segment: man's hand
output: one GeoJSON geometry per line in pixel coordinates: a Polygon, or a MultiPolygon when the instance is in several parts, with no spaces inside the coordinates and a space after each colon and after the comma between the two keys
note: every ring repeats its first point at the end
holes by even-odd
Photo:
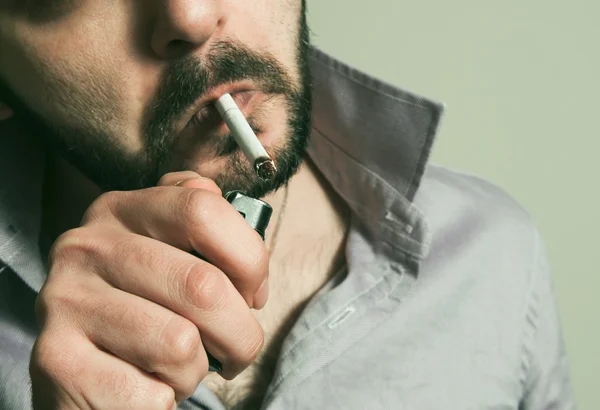
{"type": "Polygon", "coordinates": [[[50,274],[37,299],[35,311],[42,330],[33,349],[30,366],[35,409],[171,409],[191,395],[208,372],[207,350],[223,364],[223,378],[232,379],[254,361],[263,347],[263,332],[249,308],[261,308],[267,300],[268,252],[261,238],[234,208],[225,200],[214,182],[191,172],[166,174],[157,187],[136,191],[107,193],[98,198],[87,211],[79,228],[68,231],[55,242],[50,254],[50,274]],[[202,255],[207,262],[189,254],[192,249],[202,255]]]}

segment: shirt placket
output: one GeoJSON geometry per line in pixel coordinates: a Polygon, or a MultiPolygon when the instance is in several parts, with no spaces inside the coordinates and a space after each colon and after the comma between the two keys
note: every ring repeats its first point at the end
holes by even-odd
{"type": "Polygon", "coordinates": [[[279,409],[287,393],[292,392],[313,374],[335,360],[353,346],[368,339],[368,335],[385,321],[400,306],[397,299],[391,300],[388,296],[402,284],[405,289],[409,289],[402,283],[413,279],[402,270],[400,271],[386,262],[384,266],[380,266],[371,272],[357,271],[350,271],[346,280],[353,282],[347,284],[347,289],[343,288],[345,282],[335,289],[320,296],[309,305],[288,336],[282,350],[273,379],[263,402],[262,409],[279,409]],[[333,295],[338,289],[342,295],[333,295]]]}

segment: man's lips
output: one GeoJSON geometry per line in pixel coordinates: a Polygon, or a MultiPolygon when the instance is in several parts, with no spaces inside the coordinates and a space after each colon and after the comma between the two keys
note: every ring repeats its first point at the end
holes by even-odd
{"type": "MultiPolygon", "coordinates": [[[[214,104],[218,97],[200,107],[197,112],[193,113],[182,131],[188,138],[193,138],[192,136],[203,138],[210,138],[219,135],[223,135],[229,132],[228,128],[219,113],[214,104]]],[[[265,103],[272,98],[272,95],[256,90],[246,90],[237,92],[229,92],[242,113],[247,118],[250,116],[258,105],[265,103]]],[[[223,95],[219,93],[219,98],[223,95]]]]}
{"type": "MultiPolygon", "coordinates": [[[[256,97],[264,94],[258,91],[251,90],[253,91],[245,91],[230,93],[233,99],[240,110],[245,116],[248,116],[252,109],[254,104],[253,103],[256,97]]],[[[202,123],[214,117],[218,116],[219,120],[221,118],[214,104],[216,100],[214,100],[208,104],[200,108],[194,116],[193,120],[202,123]]]]}
{"type": "Polygon", "coordinates": [[[191,122],[203,122],[213,116],[214,112],[218,114],[214,106],[214,102],[223,95],[229,93],[240,107],[240,109],[249,102],[251,95],[259,91],[254,83],[246,82],[245,83],[227,84],[212,88],[193,104],[186,112],[182,123],[180,129],[184,128],[191,122]]]}

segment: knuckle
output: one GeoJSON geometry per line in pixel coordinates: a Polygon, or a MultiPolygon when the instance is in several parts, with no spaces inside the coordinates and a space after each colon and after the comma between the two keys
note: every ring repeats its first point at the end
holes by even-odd
{"type": "Polygon", "coordinates": [[[168,386],[164,385],[157,388],[152,389],[147,396],[150,401],[145,408],[149,409],[164,410],[173,410],[177,404],[174,390],[168,386]]]}
{"type": "Polygon", "coordinates": [[[169,321],[163,332],[163,337],[165,350],[165,356],[163,360],[163,365],[181,367],[194,363],[199,351],[201,345],[199,332],[196,326],[186,319],[176,316],[169,321]]]}
{"type": "Polygon", "coordinates": [[[139,381],[127,373],[116,369],[111,369],[109,370],[101,371],[98,375],[98,384],[104,387],[107,393],[113,394],[122,398],[122,400],[130,404],[134,402],[136,398],[135,395],[136,388],[139,381]]]}
{"type": "Polygon", "coordinates": [[[50,335],[46,332],[41,334],[36,341],[32,350],[29,367],[30,374],[33,380],[50,380],[58,384],[71,379],[76,370],[73,359],[75,355],[73,349],[65,349],[66,345],[64,341],[50,335]]]}
{"type": "Polygon", "coordinates": [[[82,225],[86,225],[99,220],[104,220],[107,215],[114,215],[113,209],[114,209],[118,199],[121,197],[122,193],[115,191],[110,191],[101,194],[87,209],[82,219],[82,225]]]}
{"type": "Polygon", "coordinates": [[[189,269],[185,276],[184,289],[183,289],[185,300],[196,308],[206,311],[218,311],[222,306],[225,298],[226,286],[226,278],[222,273],[204,263],[194,263],[189,269]]]}
{"type": "Polygon", "coordinates": [[[38,294],[34,303],[34,310],[37,318],[44,324],[52,314],[57,317],[66,317],[66,312],[80,309],[79,302],[79,296],[80,292],[75,292],[72,288],[67,290],[63,283],[68,281],[68,278],[59,278],[55,275],[48,279],[38,294]]]}
{"type": "Polygon", "coordinates": [[[208,222],[218,216],[217,212],[215,210],[218,202],[221,198],[211,191],[199,189],[190,189],[188,190],[183,190],[182,193],[184,204],[182,208],[183,210],[182,214],[184,221],[190,229],[197,230],[201,232],[208,222]]]}
{"type": "Polygon", "coordinates": [[[66,291],[61,287],[51,286],[42,291],[35,300],[34,309],[36,318],[39,325],[43,327],[56,325],[57,324],[63,325],[66,323],[77,323],[77,318],[85,308],[84,303],[86,299],[80,296],[75,296],[80,292],[66,291]]]}
{"type": "Polygon", "coordinates": [[[55,241],[50,250],[48,259],[51,272],[58,270],[51,268],[61,266],[74,260],[78,260],[85,255],[91,253],[95,250],[95,245],[94,238],[89,234],[88,229],[79,227],[65,232],[55,241]]]}

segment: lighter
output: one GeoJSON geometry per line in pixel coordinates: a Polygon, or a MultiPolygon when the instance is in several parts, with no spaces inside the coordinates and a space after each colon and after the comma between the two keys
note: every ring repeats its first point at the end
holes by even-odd
{"type": "MultiPolygon", "coordinates": [[[[261,200],[250,197],[239,191],[230,191],[223,196],[245,219],[260,236],[264,240],[266,230],[272,214],[272,209],[270,205],[261,200]]],[[[214,372],[222,372],[222,364],[217,360],[207,351],[209,366],[209,371],[214,372]]],[[[196,256],[203,257],[195,252],[191,252],[196,256]]]]}

